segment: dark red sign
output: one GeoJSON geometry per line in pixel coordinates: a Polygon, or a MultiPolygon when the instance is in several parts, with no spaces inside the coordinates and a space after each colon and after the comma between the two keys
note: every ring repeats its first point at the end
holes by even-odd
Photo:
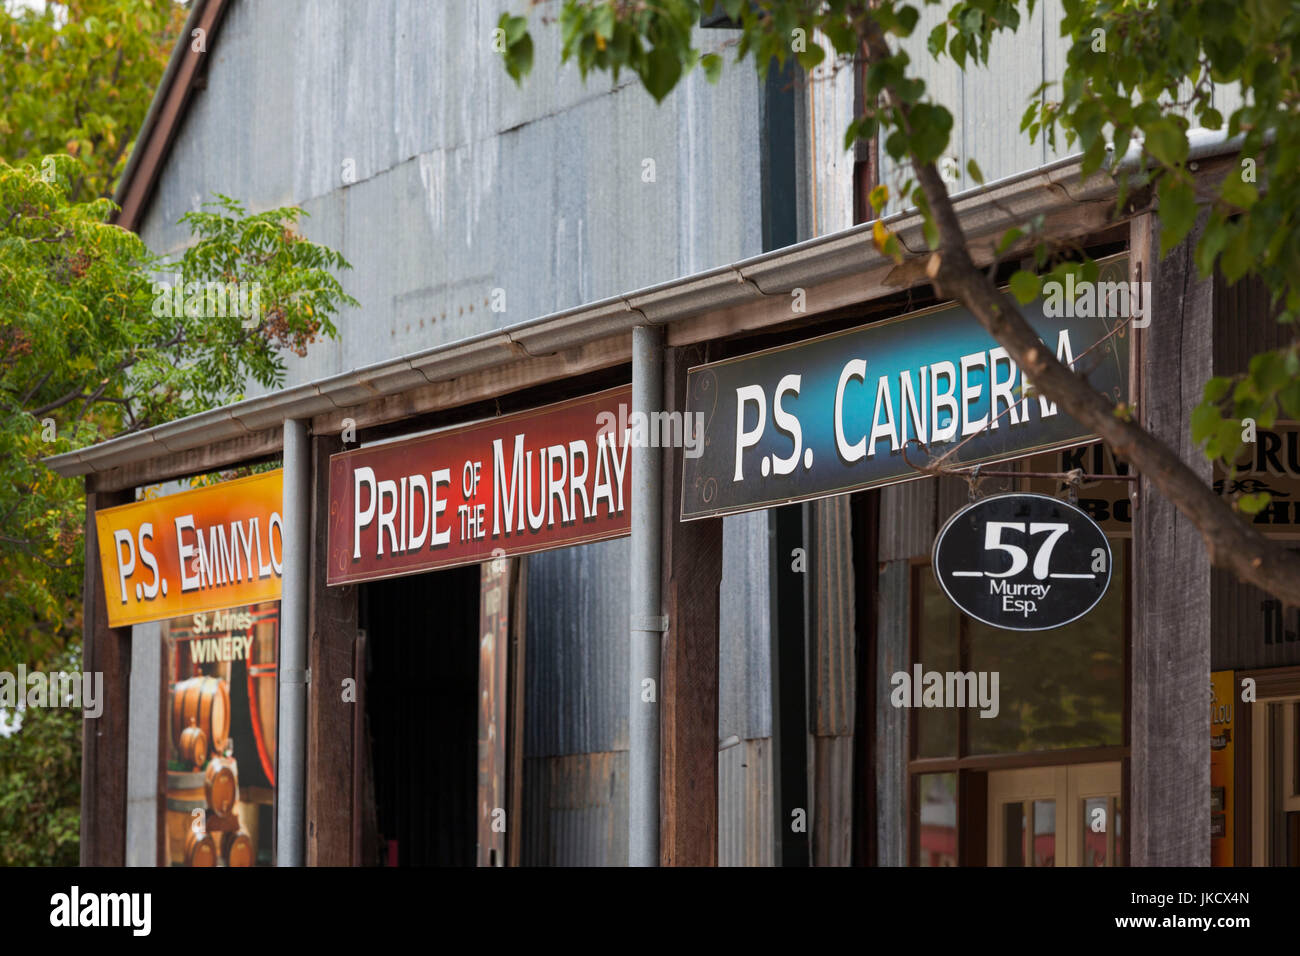
{"type": "Polygon", "coordinates": [[[626,535],[630,530],[630,450],[623,426],[632,402],[630,385],[583,398],[412,439],[345,452],[331,457],[328,585],[336,585],[409,574],[626,535]]]}

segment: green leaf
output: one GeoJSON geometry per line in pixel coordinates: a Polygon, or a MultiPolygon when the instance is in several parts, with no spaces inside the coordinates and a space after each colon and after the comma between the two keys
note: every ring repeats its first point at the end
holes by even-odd
{"type": "Polygon", "coordinates": [[[1009,283],[1010,291],[1021,306],[1026,305],[1038,298],[1041,288],[1041,278],[1038,274],[1024,270],[1019,270],[1011,276],[1009,283]]]}
{"type": "Polygon", "coordinates": [[[515,81],[517,85],[521,85],[523,77],[531,72],[533,61],[533,44],[530,35],[525,34],[519,41],[508,47],[505,55],[507,72],[515,81]]]}
{"type": "Polygon", "coordinates": [[[610,39],[613,35],[616,22],[616,14],[613,4],[605,4],[595,8],[593,12],[592,25],[594,33],[606,40],[610,39]]]}
{"type": "Polygon", "coordinates": [[[825,52],[819,44],[812,43],[807,45],[805,50],[797,54],[797,58],[801,66],[806,72],[810,72],[825,59],[825,52]]]}
{"type": "Polygon", "coordinates": [[[1278,400],[1287,418],[1300,420],[1300,379],[1290,383],[1278,391],[1278,400]]]}
{"type": "Polygon", "coordinates": [[[1222,415],[1216,405],[1203,402],[1193,410],[1190,421],[1192,440],[1198,446],[1205,442],[1214,432],[1222,419],[1222,415]]]}
{"type": "Polygon", "coordinates": [[[922,224],[923,236],[931,250],[937,250],[940,244],[940,237],[932,216],[925,216],[922,224]]]}
{"type": "Polygon", "coordinates": [[[1204,279],[1212,273],[1215,261],[1228,241],[1232,231],[1232,225],[1219,215],[1210,216],[1195,252],[1195,257],[1199,273],[1204,279]]]}
{"type": "Polygon", "coordinates": [[[1288,383],[1291,378],[1286,368],[1286,364],[1282,354],[1275,350],[1254,355],[1249,362],[1249,377],[1254,383],[1258,394],[1269,395],[1288,383]]]}
{"type": "Polygon", "coordinates": [[[1219,266],[1229,284],[1236,282],[1249,270],[1253,262],[1250,252],[1247,230],[1243,228],[1237,228],[1225,244],[1224,249],[1219,261],[1219,266]]]}
{"type": "Polygon", "coordinates": [[[1180,164],[1186,160],[1188,153],[1188,141],[1186,135],[1174,120],[1167,117],[1162,117],[1144,127],[1144,144],[1146,151],[1160,161],[1171,166],[1180,164]]]}
{"type": "Polygon", "coordinates": [[[902,161],[906,155],[908,150],[908,141],[906,136],[900,129],[894,129],[886,139],[885,146],[887,154],[896,161],[902,161]]]}
{"type": "Polygon", "coordinates": [[[1113,165],[1118,166],[1128,151],[1130,143],[1131,127],[1125,126],[1115,128],[1113,141],[1112,160],[1113,165]]]}
{"type": "Polygon", "coordinates": [[[1000,257],[1019,239],[1024,235],[1024,231],[1017,227],[1013,227],[1005,232],[1001,238],[996,249],[996,255],[1000,257]]]}
{"type": "Polygon", "coordinates": [[[682,73],[682,64],[677,54],[663,44],[653,48],[646,56],[640,75],[645,88],[657,102],[662,102],[675,86],[682,73]]]}
{"type": "Polygon", "coordinates": [[[1186,237],[1195,222],[1197,210],[1194,190],[1192,186],[1172,176],[1165,175],[1157,186],[1157,194],[1159,201],[1159,217],[1162,225],[1161,240],[1161,255],[1164,255],[1186,237]]]}
{"type": "Polygon", "coordinates": [[[889,190],[887,185],[883,184],[879,184],[872,188],[869,194],[869,202],[874,212],[878,215],[888,202],[889,198],[889,190]]]}
{"type": "Polygon", "coordinates": [[[980,185],[984,185],[984,178],[979,166],[974,159],[970,159],[967,164],[967,173],[976,184],[980,185]]]}
{"type": "Polygon", "coordinates": [[[513,16],[508,13],[502,13],[497,25],[504,30],[505,43],[507,48],[513,46],[523,38],[527,30],[527,18],[519,16],[513,16]]]}
{"type": "Polygon", "coordinates": [[[914,30],[919,19],[919,12],[916,8],[909,5],[901,8],[898,12],[899,29],[895,31],[900,37],[909,37],[914,30]]]}
{"type": "Polygon", "coordinates": [[[700,60],[700,64],[704,71],[707,79],[711,83],[716,84],[720,78],[723,65],[723,60],[719,55],[711,53],[702,56],[700,60]]]}
{"type": "Polygon", "coordinates": [[[1217,376],[1208,380],[1205,385],[1203,395],[1205,402],[1210,403],[1218,403],[1226,397],[1232,384],[1232,378],[1217,376]]]}
{"type": "Polygon", "coordinates": [[[1225,202],[1244,210],[1249,210],[1258,200],[1259,194],[1255,185],[1244,180],[1239,170],[1230,172],[1223,181],[1220,194],[1225,202]]]}
{"type": "Polygon", "coordinates": [[[859,140],[869,140],[876,135],[878,128],[878,119],[874,116],[865,116],[850,123],[845,133],[845,149],[850,150],[859,140]]]}
{"type": "Polygon", "coordinates": [[[1249,515],[1255,515],[1261,512],[1271,501],[1271,493],[1265,492],[1250,493],[1242,494],[1237,500],[1237,506],[1242,513],[1249,515]]]}
{"type": "Polygon", "coordinates": [[[927,40],[927,48],[931,55],[937,60],[943,55],[945,49],[947,38],[947,22],[940,22],[930,33],[927,40]]]}
{"type": "Polygon", "coordinates": [[[962,33],[958,32],[953,37],[949,45],[949,53],[952,58],[960,68],[964,69],[967,52],[967,43],[966,38],[962,33]]]}
{"type": "Polygon", "coordinates": [[[909,118],[912,129],[910,144],[911,150],[918,163],[925,164],[936,162],[947,148],[953,121],[952,116],[946,108],[932,104],[922,103],[913,107],[909,118]]]}
{"type": "Polygon", "coordinates": [[[1221,457],[1231,462],[1236,459],[1241,446],[1240,434],[1241,430],[1241,424],[1239,420],[1225,418],[1219,420],[1206,445],[1206,454],[1213,459],[1221,457]]]}

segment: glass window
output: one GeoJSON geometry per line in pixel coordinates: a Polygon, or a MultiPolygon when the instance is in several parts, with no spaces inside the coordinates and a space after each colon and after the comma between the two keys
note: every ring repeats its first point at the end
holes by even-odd
{"type": "Polygon", "coordinates": [[[1054,799],[1009,802],[1003,805],[1004,833],[1004,844],[1003,865],[1007,867],[1023,867],[1027,865],[1038,867],[1054,867],[1056,863],[1056,805],[1054,799]],[[1033,820],[1032,849],[1027,844],[1027,831],[1026,822],[1029,818],[1033,820]]]}
{"type": "MultiPolygon", "coordinates": [[[[924,671],[953,672],[961,670],[959,657],[961,613],[944,593],[928,567],[917,568],[915,580],[920,589],[921,617],[915,663],[922,664],[924,671]]],[[[917,723],[917,757],[949,757],[957,755],[958,715],[955,708],[919,708],[911,712],[917,723]]]]}
{"type": "Polygon", "coordinates": [[[1025,867],[1025,805],[1019,801],[1005,804],[1003,810],[1005,824],[1004,833],[1004,866],[1009,867],[1025,867]]]}
{"type": "Polygon", "coordinates": [[[1033,865],[1037,867],[1054,867],[1056,860],[1056,800],[1034,800],[1032,807],[1034,826],[1034,854],[1033,865]]]}
{"type": "Polygon", "coordinates": [[[915,813],[919,816],[917,856],[916,865],[926,867],[957,866],[957,775],[953,773],[919,775],[917,779],[917,797],[915,813]]]}
{"type": "Polygon", "coordinates": [[[1083,857],[1081,864],[1086,867],[1122,866],[1122,823],[1119,798],[1114,796],[1097,796],[1083,799],[1083,815],[1081,820],[1083,857]]]}
{"type": "Polygon", "coordinates": [[[1114,564],[1110,588],[1097,607],[1079,620],[1052,631],[1020,632],[996,629],[969,618],[969,669],[999,673],[999,711],[996,717],[983,718],[973,713],[968,720],[969,752],[977,754],[1020,752],[1123,744],[1125,564],[1123,547],[1117,541],[1113,547],[1114,564]]]}

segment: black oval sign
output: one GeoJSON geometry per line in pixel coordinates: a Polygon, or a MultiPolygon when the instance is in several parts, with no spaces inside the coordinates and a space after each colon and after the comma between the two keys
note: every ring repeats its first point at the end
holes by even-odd
{"type": "Polygon", "coordinates": [[[932,555],[935,576],[953,603],[972,618],[998,628],[1023,631],[1048,630],[1072,622],[1092,610],[1106,592],[1111,576],[1111,551],[1104,532],[1088,515],[1065,501],[1037,494],[1002,494],[979,500],[957,512],[937,535],[932,555]]]}

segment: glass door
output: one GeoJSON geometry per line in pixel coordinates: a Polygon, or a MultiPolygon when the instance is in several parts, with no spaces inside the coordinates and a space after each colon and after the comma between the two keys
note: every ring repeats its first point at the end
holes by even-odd
{"type": "Polygon", "coordinates": [[[1119,762],[997,771],[988,773],[988,863],[993,866],[1108,866],[1121,865],[1120,811],[1121,768],[1119,762]]]}
{"type": "Polygon", "coordinates": [[[1252,808],[1253,844],[1252,859],[1256,865],[1281,866],[1300,866],[1300,699],[1261,700],[1258,705],[1263,717],[1259,730],[1252,732],[1252,808]]]}

